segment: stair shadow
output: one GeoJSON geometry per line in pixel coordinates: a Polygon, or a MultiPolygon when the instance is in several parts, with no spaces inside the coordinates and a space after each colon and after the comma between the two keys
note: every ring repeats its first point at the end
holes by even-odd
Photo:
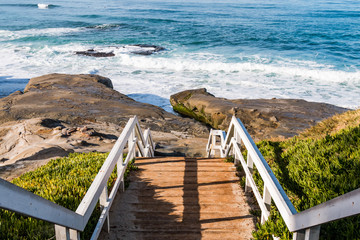
{"type": "MultiPolygon", "coordinates": [[[[157,161],[145,161],[137,160],[136,164],[140,169],[136,172],[132,172],[130,178],[130,185],[126,192],[118,195],[115,200],[110,215],[111,230],[109,234],[102,232],[99,239],[187,239],[202,240],[202,231],[207,230],[207,228],[201,225],[242,219],[253,218],[253,215],[243,215],[228,217],[205,219],[201,219],[200,211],[201,209],[200,204],[199,187],[213,185],[214,188],[218,188],[227,183],[238,183],[238,180],[221,181],[215,181],[199,183],[199,161],[208,159],[200,159],[186,158],[182,161],[175,159],[172,161],[164,159],[166,163],[172,162],[175,163],[184,162],[184,170],[182,184],[172,184],[171,182],[166,182],[166,177],[171,176],[172,172],[165,172],[163,169],[164,177],[164,184],[154,184],[153,179],[157,178],[158,170],[150,170],[147,175],[143,174],[146,168],[150,163],[158,165],[157,161]],[[164,191],[168,191],[166,194],[162,195],[164,191]],[[151,171],[154,171],[154,175],[151,175],[151,171]]],[[[161,181],[160,178],[155,181],[161,181]]]]}
{"type": "Polygon", "coordinates": [[[142,169],[139,169],[139,171],[131,172],[129,177],[130,183],[125,192],[119,192],[116,196],[112,207],[110,210],[110,233],[102,231],[98,239],[112,240],[117,239],[185,239],[183,238],[175,238],[171,236],[178,231],[176,225],[177,224],[181,223],[181,216],[177,215],[177,206],[165,200],[159,199],[159,195],[156,191],[158,186],[152,184],[151,179],[142,178],[142,169]]]}
{"type": "MultiPolygon", "coordinates": [[[[199,199],[197,171],[197,162],[189,161],[185,160],[165,161],[168,162],[185,162],[183,181],[183,185],[178,185],[166,187],[158,186],[152,184],[150,179],[141,178],[141,172],[137,173],[131,181],[137,182],[141,181],[144,185],[146,190],[146,197],[138,197],[139,202],[143,203],[147,202],[147,204],[139,205],[138,211],[142,211],[151,213],[151,219],[148,220],[153,223],[141,220],[136,222],[139,229],[149,229],[149,224],[159,224],[154,231],[146,233],[142,233],[141,239],[191,239],[196,240],[201,238],[200,208],[199,199]],[[158,193],[155,191],[165,191],[168,189],[182,189],[182,201],[183,209],[179,212],[179,207],[169,201],[158,199],[158,193]],[[155,210],[154,207],[158,207],[155,210]]],[[[141,219],[144,217],[142,213],[137,212],[135,215],[135,219],[141,219]]],[[[148,165],[148,162],[144,163],[140,162],[136,164],[140,167],[141,166],[148,165]]]]}
{"type": "Polygon", "coordinates": [[[198,167],[197,160],[194,161],[195,164],[191,164],[192,162],[189,158],[185,158],[184,182],[183,191],[183,205],[184,203],[183,219],[182,224],[183,222],[184,227],[191,224],[195,231],[192,236],[192,239],[201,239],[201,234],[200,211],[199,197],[198,184],[198,167]]]}

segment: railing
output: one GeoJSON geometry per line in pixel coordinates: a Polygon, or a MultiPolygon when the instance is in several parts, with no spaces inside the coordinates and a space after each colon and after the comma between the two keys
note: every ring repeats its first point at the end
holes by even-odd
{"type": "Polygon", "coordinates": [[[80,204],[75,212],[69,210],[50,201],[40,197],[0,178],[0,208],[9,210],[35,218],[47,221],[55,224],[56,239],[80,239],[80,231],[83,231],[99,200],[102,211],[100,217],[93,233],[91,239],[97,239],[105,222],[106,222],[106,230],[110,232],[109,215],[109,211],[120,185],[122,185],[121,189],[124,190],[124,176],[126,168],[130,160],[136,157],[136,149],[140,157],[153,157],[155,146],[149,129],[145,130],[143,135],[136,116],[129,120],[94,180],[80,204]],[[117,164],[117,178],[110,194],[108,196],[107,184],[109,177],[117,164]],[[127,145],[127,158],[123,161],[123,153],[127,145]]]}
{"type": "Polygon", "coordinates": [[[233,116],[227,134],[223,131],[219,130],[211,130],[208,142],[206,149],[209,157],[215,156],[215,150],[220,151],[220,156],[224,158],[230,155],[234,155],[234,164],[241,164],[246,175],[245,191],[252,190],[256,198],[261,210],[261,225],[270,217],[270,212],[271,200],[273,200],[288,228],[290,232],[293,232],[293,239],[299,240],[308,239],[319,240],[320,229],[320,225],[325,223],[355,215],[360,214],[360,188],[299,213],[296,210],[270,168],[241,121],[233,116]],[[258,189],[252,176],[254,163],[264,183],[263,195],[262,198],[258,189]],[[243,147],[247,150],[247,158],[245,161],[240,148],[243,147]]]}

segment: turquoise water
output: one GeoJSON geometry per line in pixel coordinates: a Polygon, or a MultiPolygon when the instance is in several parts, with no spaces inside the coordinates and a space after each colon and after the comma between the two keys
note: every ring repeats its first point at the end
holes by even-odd
{"type": "Polygon", "coordinates": [[[248,0],[226,1],[198,1],[128,0],[118,1],[110,0],[53,1],[41,2],[12,0],[8,1],[0,0],[0,95],[4,96],[15,90],[23,89],[29,78],[54,72],[75,74],[82,73],[95,73],[111,78],[117,90],[133,97],[138,100],[155,104],[169,110],[168,98],[171,94],[187,89],[204,87],[217,96],[232,98],[300,98],[312,101],[326,102],[340,106],[355,108],[359,108],[360,81],[360,2],[339,0],[299,1],[252,1],[248,0]],[[147,56],[132,54],[128,47],[132,44],[151,44],[164,47],[166,50],[147,56]],[[97,58],[75,55],[74,51],[82,51],[92,49],[108,52],[113,51],[116,56],[109,58],[97,58]],[[41,5],[39,3],[49,4],[45,8],[41,5]]]}

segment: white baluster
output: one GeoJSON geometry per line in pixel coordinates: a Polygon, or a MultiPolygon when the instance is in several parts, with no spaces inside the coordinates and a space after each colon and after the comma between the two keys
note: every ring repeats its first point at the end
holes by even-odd
{"type": "MultiPolygon", "coordinates": [[[[108,200],[108,191],[107,186],[106,184],[101,194],[99,199],[100,201],[100,208],[102,209],[106,204],[108,200]]],[[[107,214],[106,218],[106,222],[104,226],[104,229],[106,225],[106,231],[109,232],[110,232],[110,225],[109,218],[109,214],[107,214]]]]}
{"type": "MultiPolygon", "coordinates": [[[[253,164],[254,164],[250,154],[248,151],[247,156],[247,166],[251,174],[253,173],[253,164]]],[[[246,192],[250,191],[251,189],[250,181],[249,180],[250,176],[246,176],[245,191],[246,192]]]]}
{"type": "MultiPolygon", "coordinates": [[[[270,214],[271,202],[271,195],[269,191],[267,186],[264,184],[263,196],[263,200],[265,205],[267,209],[266,212],[267,210],[267,216],[270,214]]],[[[263,211],[262,213],[261,220],[261,224],[265,223],[265,222],[267,219],[267,217],[265,217],[265,215],[263,211]]]]}

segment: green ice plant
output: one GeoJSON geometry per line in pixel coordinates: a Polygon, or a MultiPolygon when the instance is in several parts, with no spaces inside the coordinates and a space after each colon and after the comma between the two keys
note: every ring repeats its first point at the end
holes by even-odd
{"type": "MultiPolygon", "coordinates": [[[[327,135],[321,138],[303,138],[295,137],[286,141],[281,142],[271,141],[262,141],[257,144],[260,151],[268,162],[272,170],[297,210],[299,212],[329,200],[360,187],[360,126],[346,129],[332,135],[327,135]]],[[[320,239],[360,239],[360,217],[356,216],[322,225],[320,239]]],[[[269,220],[263,225],[257,225],[257,230],[253,232],[254,239],[271,239],[273,235],[285,239],[291,239],[292,235],[288,230],[275,206],[271,208],[271,215],[269,220]]],[[[254,172],[254,179],[258,186],[260,191],[262,191],[263,183],[256,169],[254,172]]]]}
{"type": "MultiPolygon", "coordinates": [[[[40,196],[67,208],[73,211],[75,211],[105,160],[109,153],[102,153],[92,152],[90,153],[73,153],[66,157],[52,160],[47,164],[31,172],[26,173],[12,181],[14,184],[19,186],[40,196]]],[[[0,210],[0,239],[48,239],[54,237],[54,225],[49,223],[4,210],[0,210]]],[[[84,231],[81,235],[81,239],[89,239],[100,215],[100,209],[97,205],[84,231]]],[[[108,189],[112,187],[116,179],[116,167],[108,180],[108,189]]],[[[133,160],[129,164],[125,174],[125,179],[131,170],[137,170],[133,160]]]]}

